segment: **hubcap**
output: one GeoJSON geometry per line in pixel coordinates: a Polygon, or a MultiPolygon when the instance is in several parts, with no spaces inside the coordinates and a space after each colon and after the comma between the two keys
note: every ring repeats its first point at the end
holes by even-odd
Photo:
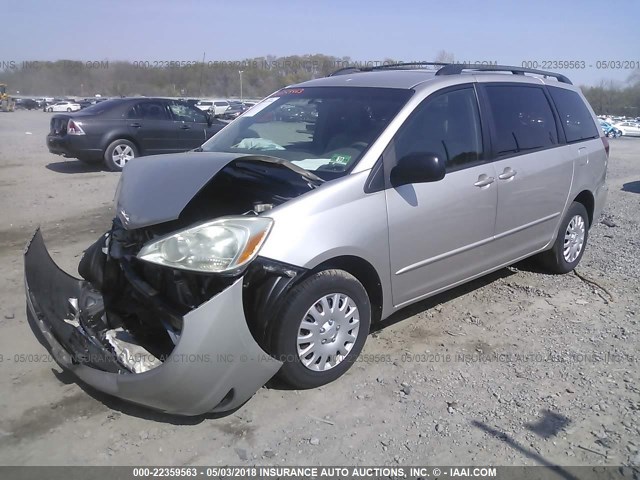
{"type": "Polygon", "coordinates": [[[128,161],[134,158],[134,154],[133,150],[130,146],[126,145],[117,145],[114,149],[112,154],[112,158],[115,164],[122,168],[128,161]]]}
{"type": "Polygon", "coordinates": [[[585,237],[585,223],[583,217],[579,215],[575,215],[570,221],[568,225],[565,233],[563,253],[564,259],[569,263],[573,263],[578,257],[583,248],[585,237]]]}
{"type": "Polygon", "coordinates": [[[320,372],[329,370],[343,361],[347,356],[358,338],[359,326],[360,322],[358,309],[355,303],[349,296],[339,293],[332,293],[317,300],[308,310],[301,321],[298,332],[297,343],[297,352],[300,360],[305,367],[311,370],[320,372]]]}

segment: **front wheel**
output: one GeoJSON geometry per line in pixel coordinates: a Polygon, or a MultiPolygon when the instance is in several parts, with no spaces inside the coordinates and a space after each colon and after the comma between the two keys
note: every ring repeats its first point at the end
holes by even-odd
{"type": "Polygon", "coordinates": [[[311,276],[292,289],[272,328],[271,336],[274,356],[284,363],[277,376],[293,387],[302,389],[317,387],[331,382],[346,372],[357,358],[363,347],[368,334],[371,320],[371,308],[369,298],[365,289],[355,277],[345,271],[332,269],[319,272],[311,276]]]}
{"type": "Polygon", "coordinates": [[[50,107],[46,110],[49,112],[53,112],[53,108],[51,107],[50,107]]]}
{"type": "Polygon", "coordinates": [[[112,171],[122,171],[127,162],[138,156],[138,152],[136,146],[128,140],[123,139],[119,139],[112,142],[105,151],[104,160],[107,167],[112,171]]]}
{"type": "Polygon", "coordinates": [[[567,273],[573,270],[577,266],[581,259],[587,243],[589,227],[589,218],[586,208],[581,203],[573,202],[567,212],[560,225],[557,237],[551,250],[541,253],[541,259],[542,263],[548,270],[554,273],[567,273]]]}

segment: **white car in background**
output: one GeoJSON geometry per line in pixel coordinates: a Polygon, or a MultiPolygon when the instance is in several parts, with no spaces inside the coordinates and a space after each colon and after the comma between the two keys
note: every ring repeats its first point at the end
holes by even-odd
{"type": "Polygon", "coordinates": [[[227,100],[202,100],[194,105],[201,110],[210,112],[215,116],[220,116],[231,106],[227,100]]]}
{"type": "Polygon", "coordinates": [[[622,135],[629,136],[640,136],[640,123],[632,122],[624,121],[626,122],[621,122],[614,125],[615,128],[619,129],[622,133],[622,135]]]}
{"type": "Polygon", "coordinates": [[[46,112],[68,112],[77,111],[82,108],[80,104],[74,102],[66,101],[62,101],[46,107],[46,112]]]}
{"type": "Polygon", "coordinates": [[[213,106],[213,101],[208,101],[204,100],[206,101],[198,101],[195,105],[195,107],[205,112],[210,110],[213,106]]]}

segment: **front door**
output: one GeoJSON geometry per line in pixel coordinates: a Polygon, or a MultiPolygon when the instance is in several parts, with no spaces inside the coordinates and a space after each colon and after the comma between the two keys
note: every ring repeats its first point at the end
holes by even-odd
{"type": "Polygon", "coordinates": [[[140,147],[142,155],[148,155],[177,152],[178,135],[177,131],[174,127],[166,102],[159,100],[142,100],[131,108],[127,114],[128,128],[131,135],[140,147]]]}
{"type": "Polygon", "coordinates": [[[180,150],[184,151],[193,149],[202,145],[207,139],[208,119],[206,114],[200,110],[183,103],[177,102],[171,102],[170,109],[174,120],[174,124],[178,131],[178,143],[180,150]]]}
{"type": "Polygon", "coordinates": [[[391,279],[394,306],[400,306],[463,281],[490,268],[493,260],[487,254],[494,232],[497,198],[496,173],[492,164],[486,162],[475,86],[470,84],[441,91],[431,95],[420,104],[399,130],[384,154],[384,163],[387,174],[400,158],[412,153],[432,153],[446,160],[447,172],[443,180],[430,183],[414,183],[395,188],[387,185],[386,194],[390,247],[391,279]]]}

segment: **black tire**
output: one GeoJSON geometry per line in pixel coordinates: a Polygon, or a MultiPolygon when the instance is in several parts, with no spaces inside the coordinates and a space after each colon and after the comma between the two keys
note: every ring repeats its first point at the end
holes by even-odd
{"type": "Polygon", "coordinates": [[[116,149],[120,149],[120,150],[129,148],[132,154],[132,158],[139,156],[138,150],[136,146],[131,141],[124,139],[117,139],[112,142],[109,145],[106,149],[104,155],[104,160],[105,164],[109,170],[116,172],[122,171],[124,164],[118,163],[114,158],[114,153],[116,149]]]}
{"type": "Polygon", "coordinates": [[[561,274],[570,272],[578,265],[584,253],[587,243],[590,224],[588,214],[584,205],[574,201],[570,206],[560,225],[557,237],[551,249],[542,253],[540,257],[543,266],[552,273],[557,273],[561,274]],[[576,257],[573,259],[565,257],[565,237],[568,232],[568,228],[571,221],[578,216],[581,218],[584,226],[584,238],[580,249],[576,257]]]}
{"type": "MultiPolygon", "coordinates": [[[[273,355],[284,363],[277,376],[292,387],[300,389],[314,388],[331,382],[343,375],[352,365],[360,353],[368,336],[371,320],[371,306],[366,290],[354,276],[342,270],[325,270],[311,275],[290,291],[271,329],[271,342],[273,355]],[[307,312],[319,301],[325,297],[334,293],[346,295],[354,302],[359,314],[359,327],[355,341],[351,342],[351,348],[341,361],[334,366],[323,371],[315,371],[303,364],[298,354],[298,344],[297,339],[302,320],[307,317],[307,312]]],[[[325,335],[334,334],[334,339],[339,335],[335,328],[339,322],[335,321],[325,335]]],[[[343,340],[345,333],[354,332],[346,328],[341,331],[343,340]]]]}
{"type": "Polygon", "coordinates": [[[46,110],[49,112],[53,112],[53,111],[52,107],[50,107],[46,110]]]}
{"type": "Polygon", "coordinates": [[[71,108],[67,108],[67,112],[71,112],[73,110],[71,108]]]}

